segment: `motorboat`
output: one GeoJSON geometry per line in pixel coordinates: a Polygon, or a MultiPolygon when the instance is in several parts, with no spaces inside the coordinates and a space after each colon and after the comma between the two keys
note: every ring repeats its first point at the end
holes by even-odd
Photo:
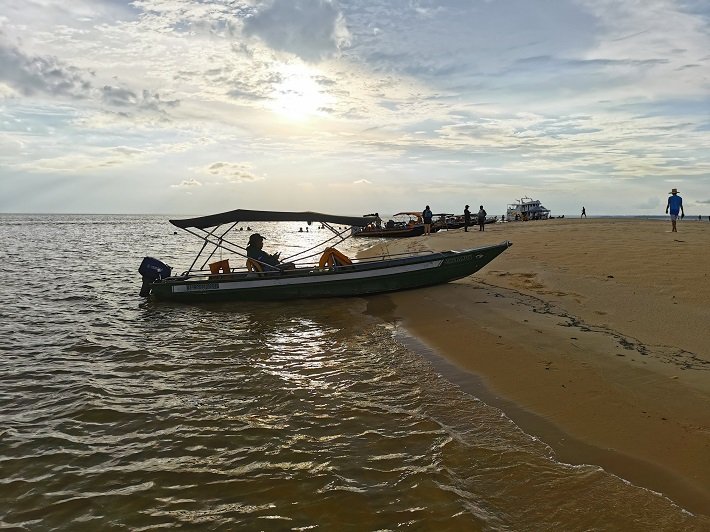
{"type": "Polygon", "coordinates": [[[549,219],[551,211],[543,206],[539,200],[534,200],[528,197],[524,197],[507,206],[506,219],[509,221],[519,221],[540,220],[549,219]]]}
{"type": "Polygon", "coordinates": [[[392,218],[383,224],[379,219],[362,228],[354,227],[353,236],[360,238],[401,238],[419,236],[423,235],[425,231],[422,214],[418,212],[407,211],[398,213],[392,216],[392,218]]]}
{"type": "Polygon", "coordinates": [[[238,209],[212,215],[182,219],[170,219],[171,224],[203,240],[203,244],[189,268],[178,275],[172,275],[172,268],[158,259],[146,256],[138,269],[144,280],[140,295],[160,300],[171,300],[191,302],[226,300],[279,300],[358,296],[425,287],[444,283],[466,277],[478,271],[513,244],[508,242],[455,251],[388,254],[361,259],[349,258],[335,247],[353,234],[347,226],[364,227],[373,222],[373,217],[340,216],[311,212],[258,211],[238,209]],[[231,233],[239,223],[268,222],[290,222],[318,222],[334,234],[320,244],[289,258],[293,265],[292,269],[281,269],[248,257],[245,249],[230,240],[231,233]],[[234,259],[213,260],[218,249],[222,257],[226,253],[234,254],[234,259]]]}

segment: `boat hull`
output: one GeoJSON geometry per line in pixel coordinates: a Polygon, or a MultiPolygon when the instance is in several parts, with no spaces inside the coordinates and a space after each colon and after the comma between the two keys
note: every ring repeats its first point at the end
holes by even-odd
{"type": "Polygon", "coordinates": [[[352,237],[365,238],[402,238],[420,236],[424,234],[424,225],[414,225],[416,226],[400,229],[389,229],[385,228],[381,229],[366,229],[354,233],[352,237]]]}
{"type": "Polygon", "coordinates": [[[151,284],[151,293],[155,299],[185,301],[217,301],[221,300],[246,301],[257,301],[359,296],[418,288],[445,283],[468,276],[479,270],[510,246],[509,241],[501,244],[460,251],[454,251],[397,259],[360,263],[335,269],[301,269],[291,272],[278,272],[257,275],[251,274],[218,275],[200,279],[168,278],[151,284]]]}

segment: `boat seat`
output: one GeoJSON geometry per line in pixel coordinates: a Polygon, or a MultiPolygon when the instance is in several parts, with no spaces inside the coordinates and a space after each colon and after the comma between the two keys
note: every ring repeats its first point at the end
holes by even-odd
{"type": "Polygon", "coordinates": [[[263,265],[257,261],[251,258],[247,258],[246,263],[246,267],[248,272],[250,272],[251,276],[262,274],[264,271],[263,265]]]}
{"type": "Polygon", "coordinates": [[[212,274],[227,273],[231,273],[231,271],[228,258],[209,264],[210,272],[212,274]]]}
{"type": "Polygon", "coordinates": [[[353,264],[351,259],[335,248],[329,247],[324,250],[319,262],[319,266],[321,269],[326,268],[336,268],[351,265],[353,264]]]}

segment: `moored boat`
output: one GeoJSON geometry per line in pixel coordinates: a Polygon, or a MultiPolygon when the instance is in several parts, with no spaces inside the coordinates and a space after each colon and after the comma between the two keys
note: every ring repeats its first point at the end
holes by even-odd
{"type": "Polygon", "coordinates": [[[402,238],[420,236],[424,234],[424,226],[421,213],[415,212],[400,212],[395,215],[383,225],[377,222],[371,223],[362,228],[353,226],[353,236],[360,238],[402,238]]]}
{"type": "Polygon", "coordinates": [[[372,222],[372,218],[336,216],[310,212],[300,213],[236,210],[210,216],[169,221],[174,225],[202,239],[204,244],[189,269],[178,276],[171,275],[171,268],[154,258],[146,257],[139,269],[144,282],[141,294],[159,299],[189,301],[232,300],[278,300],[329,297],[358,296],[423,287],[444,283],[468,276],[479,270],[510,246],[509,242],[457,251],[431,252],[383,256],[360,260],[346,257],[331,245],[314,255],[294,260],[294,269],[282,270],[247,257],[246,250],[228,240],[228,233],[240,222],[271,221],[316,221],[334,232],[336,238],[341,241],[350,236],[349,231],[339,231],[330,224],[338,224],[363,227],[372,222]],[[217,249],[233,253],[244,260],[244,266],[233,268],[226,259],[208,264],[217,249]],[[201,258],[204,263],[195,268],[201,258]]]}
{"type": "Polygon", "coordinates": [[[534,200],[528,197],[524,197],[515,202],[507,205],[506,219],[509,221],[523,221],[548,219],[551,211],[543,206],[539,200],[534,200]]]}

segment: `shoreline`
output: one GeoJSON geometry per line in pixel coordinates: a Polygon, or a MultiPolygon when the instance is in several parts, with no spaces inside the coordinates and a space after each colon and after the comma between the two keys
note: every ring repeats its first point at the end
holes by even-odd
{"type": "Polygon", "coordinates": [[[689,511],[706,515],[710,506],[710,363],[704,332],[710,314],[704,306],[710,295],[704,266],[710,258],[710,228],[680,224],[678,234],[654,221],[594,219],[586,220],[558,220],[497,224],[484,232],[459,230],[385,243],[390,251],[459,249],[511,240],[514,245],[475,276],[444,285],[382,296],[391,300],[390,317],[458,370],[478,376],[482,385],[472,388],[492,401],[525,431],[550,445],[561,462],[594,464],[637,485],[659,492],[689,511]],[[675,271],[673,263],[701,265],[675,271]]]}
{"type": "Polygon", "coordinates": [[[407,330],[400,327],[395,332],[395,337],[413,351],[427,358],[437,372],[450,382],[458,386],[461,390],[498,409],[526,433],[538,439],[550,447],[556,461],[572,465],[595,465],[635,485],[666,497],[680,507],[695,514],[707,515],[707,495],[684,479],[660,466],[610,448],[606,449],[583,441],[564,431],[561,427],[490,389],[482,377],[459,366],[407,330]]]}

